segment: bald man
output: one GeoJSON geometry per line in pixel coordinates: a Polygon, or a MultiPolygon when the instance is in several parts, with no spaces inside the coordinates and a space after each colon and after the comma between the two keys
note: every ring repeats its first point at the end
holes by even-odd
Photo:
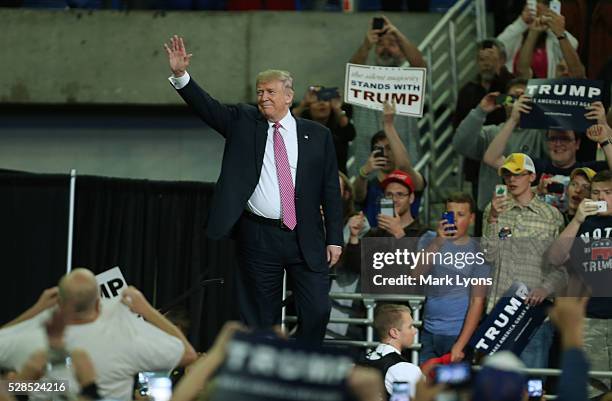
{"type": "Polygon", "coordinates": [[[100,394],[105,398],[120,400],[132,400],[133,376],[139,371],[170,370],[177,366],[183,366],[195,360],[197,354],[179,329],[153,308],[140,291],[133,287],[126,288],[122,295],[121,303],[101,305],[98,285],[92,271],[80,268],[74,270],[60,280],[57,290],[48,290],[45,302],[40,301],[22,316],[0,330],[0,367],[18,371],[30,355],[40,349],[46,349],[47,343],[44,325],[55,306],[61,310],[67,323],[64,338],[67,350],[83,349],[90,355],[97,375],[96,381],[100,394]],[[145,320],[138,319],[135,314],[141,315],[145,320]],[[39,310],[46,306],[46,311],[39,310]]]}

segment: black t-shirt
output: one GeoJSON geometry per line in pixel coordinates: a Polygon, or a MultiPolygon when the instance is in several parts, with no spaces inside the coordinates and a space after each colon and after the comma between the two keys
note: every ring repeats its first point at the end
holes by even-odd
{"type": "Polygon", "coordinates": [[[597,172],[608,169],[608,165],[607,162],[601,161],[593,161],[583,162],[577,161],[573,166],[566,168],[555,167],[550,159],[538,158],[539,159],[534,159],[534,163],[539,181],[539,177],[543,174],[555,175],[570,176],[571,172],[576,168],[587,167],[592,169],[597,172]]]}
{"type": "Polygon", "coordinates": [[[587,317],[593,318],[608,319],[612,318],[612,216],[602,216],[595,215],[586,218],[584,223],[580,227],[571,249],[571,264],[572,272],[580,277],[591,289],[592,295],[587,307],[587,317]]]}

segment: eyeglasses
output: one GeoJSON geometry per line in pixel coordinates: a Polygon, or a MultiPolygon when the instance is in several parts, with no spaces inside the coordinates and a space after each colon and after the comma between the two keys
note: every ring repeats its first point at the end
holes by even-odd
{"type": "Polygon", "coordinates": [[[553,142],[566,143],[570,143],[575,141],[575,139],[570,137],[554,136],[552,137],[546,137],[546,141],[548,142],[555,143],[553,142]]]}
{"type": "Polygon", "coordinates": [[[410,195],[410,193],[400,193],[386,192],[385,195],[386,198],[393,199],[397,199],[399,200],[404,199],[410,195]]]}
{"type": "Polygon", "coordinates": [[[502,178],[507,179],[511,178],[512,177],[520,177],[527,176],[531,174],[530,172],[526,172],[522,173],[514,174],[507,171],[504,171],[502,174],[502,178]]]}

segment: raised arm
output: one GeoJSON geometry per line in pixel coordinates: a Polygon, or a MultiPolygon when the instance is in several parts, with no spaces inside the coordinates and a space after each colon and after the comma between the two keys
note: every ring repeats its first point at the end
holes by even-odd
{"type": "Polygon", "coordinates": [[[468,157],[474,160],[482,160],[487,144],[483,127],[487,114],[499,107],[495,103],[495,99],[499,94],[497,91],[486,95],[481,101],[480,104],[473,109],[460,123],[453,137],[453,149],[463,156],[468,157]]]}
{"type": "Polygon", "coordinates": [[[519,53],[519,57],[516,68],[515,75],[520,78],[528,79],[532,78],[532,74],[531,65],[535,48],[538,38],[542,32],[545,32],[549,27],[543,22],[541,18],[535,18],[530,24],[528,33],[519,53]]]}
{"type": "Polygon", "coordinates": [[[383,128],[394,156],[397,168],[409,174],[415,186],[415,191],[422,191],[424,187],[424,181],[423,177],[419,172],[415,170],[412,164],[407,150],[399,136],[393,122],[395,113],[395,104],[392,104],[385,102],[383,110],[383,128]]]}
{"type": "Polygon", "coordinates": [[[179,363],[180,366],[186,366],[195,360],[197,355],[194,349],[187,339],[178,327],[177,327],[151,305],[141,292],[133,286],[130,286],[122,292],[121,302],[128,306],[132,312],[141,315],[143,319],[159,329],[172,336],[177,338],[183,343],[184,349],[183,355],[179,363]]]}
{"type": "Polygon", "coordinates": [[[498,169],[503,163],[505,158],[503,153],[510,137],[515,129],[518,125],[520,120],[520,113],[528,113],[532,108],[527,104],[525,103],[529,101],[529,96],[523,95],[514,102],[511,115],[502,128],[489,145],[484,155],[483,160],[486,164],[495,169],[498,169]]]}
{"type": "Polygon", "coordinates": [[[303,113],[310,108],[311,104],[317,101],[317,94],[318,88],[310,86],[304,95],[304,96],[298,105],[292,109],[292,112],[295,117],[302,117],[303,113]]]}
{"type": "Polygon", "coordinates": [[[565,30],[565,17],[554,12],[549,9],[544,13],[544,20],[547,26],[556,37],[567,66],[570,78],[586,78],[585,68],[580,59],[576,49],[577,45],[577,41],[572,37],[570,33],[565,30]]]}
{"type": "Polygon", "coordinates": [[[30,319],[44,311],[48,309],[57,305],[58,299],[58,287],[56,286],[43,291],[36,303],[16,318],[0,327],[6,328],[17,324],[30,319]]]}
{"type": "Polygon", "coordinates": [[[523,32],[528,29],[528,25],[532,22],[533,18],[527,6],[525,6],[521,15],[512,23],[505,28],[503,32],[498,35],[497,39],[503,43],[506,49],[507,57],[506,66],[509,72],[513,72],[513,62],[516,52],[521,46],[523,32]]]}
{"type": "Polygon", "coordinates": [[[184,42],[182,37],[174,35],[168,44],[163,44],[168,57],[169,66],[173,75],[169,79],[171,83],[185,101],[196,113],[200,118],[216,131],[226,138],[229,133],[228,128],[230,121],[236,117],[236,107],[229,107],[222,104],[211,96],[196,84],[187,72],[192,54],[187,52],[184,42]]]}
{"type": "Polygon", "coordinates": [[[227,348],[231,340],[236,332],[246,332],[247,328],[237,322],[230,321],[224,325],[210,350],[193,364],[176,386],[173,392],[171,401],[191,401],[195,400],[205,387],[225,360],[227,353],[227,348]]]}
{"type": "Polygon", "coordinates": [[[394,25],[390,21],[387,17],[383,16],[385,23],[384,29],[386,29],[386,33],[394,35],[397,40],[401,50],[405,57],[408,61],[411,67],[421,67],[425,68],[426,64],[424,59],[421,53],[417,47],[394,25]]]}
{"type": "Polygon", "coordinates": [[[569,259],[571,249],[580,227],[588,216],[595,215],[597,212],[597,207],[593,204],[591,199],[585,198],[580,203],[573,218],[570,222],[551,246],[548,253],[548,258],[551,264],[555,266],[560,266],[569,259]]]}
{"type": "Polygon", "coordinates": [[[598,101],[593,103],[587,108],[588,112],[584,115],[591,120],[595,120],[596,124],[590,127],[589,128],[586,133],[588,138],[593,141],[599,143],[608,163],[608,167],[612,170],[612,144],[608,141],[612,141],[612,129],[608,124],[604,107],[602,102],[598,101]]]}
{"type": "Polygon", "coordinates": [[[190,62],[192,55],[191,53],[187,53],[183,38],[176,35],[174,35],[170,40],[169,44],[164,43],[164,47],[168,56],[169,65],[174,77],[179,78],[185,74],[190,62]]]}
{"type": "Polygon", "coordinates": [[[372,29],[371,26],[371,21],[363,41],[361,45],[353,55],[349,61],[351,63],[365,65],[371,48],[378,42],[379,36],[383,33],[383,29],[372,29]]]}

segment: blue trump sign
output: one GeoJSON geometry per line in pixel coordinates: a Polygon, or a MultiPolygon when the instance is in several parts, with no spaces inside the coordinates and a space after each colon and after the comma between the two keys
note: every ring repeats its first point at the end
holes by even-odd
{"type": "Polygon", "coordinates": [[[546,309],[552,304],[547,300],[536,306],[529,306],[524,302],[530,291],[523,283],[515,283],[502,297],[488,315],[484,322],[480,325],[470,340],[469,345],[473,348],[474,352],[486,355],[490,355],[503,350],[507,350],[519,355],[526,346],[531,337],[547,316],[546,309]]]}
{"type": "Polygon", "coordinates": [[[579,79],[534,79],[527,82],[526,95],[530,96],[532,109],[530,113],[521,113],[520,128],[528,128],[562,130],[572,130],[582,132],[586,131],[596,121],[586,119],[587,106],[596,101],[600,101],[602,92],[602,82],[598,81],[579,79]]]}

